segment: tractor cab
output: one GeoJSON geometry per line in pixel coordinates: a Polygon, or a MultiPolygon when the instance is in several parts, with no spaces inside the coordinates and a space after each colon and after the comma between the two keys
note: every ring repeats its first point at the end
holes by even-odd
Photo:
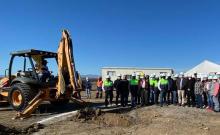
{"type": "Polygon", "coordinates": [[[11,54],[11,58],[9,66],[8,73],[9,84],[12,85],[18,83],[23,83],[31,85],[33,85],[36,87],[46,86],[45,85],[47,82],[48,84],[49,85],[55,85],[57,78],[52,75],[53,72],[49,69],[47,64],[49,59],[50,60],[50,62],[52,58],[54,62],[55,60],[57,65],[57,53],[44,51],[31,49],[29,50],[20,51],[12,52],[11,54]]]}

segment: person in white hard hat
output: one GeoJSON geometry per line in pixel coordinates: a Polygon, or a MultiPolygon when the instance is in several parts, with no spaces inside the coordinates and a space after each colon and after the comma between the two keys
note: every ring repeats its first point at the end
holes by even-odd
{"type": "Polygon", "coordinates": [[[127,80],[127,76],[125,75],[123,75],[123,79],[121,81],[120,85],[121,89],[120,87],[121,92],[120,90],[121,98],[120,96],[121,102],[121,106],[125,107],[126,106],[128,105],[128,101],[129,91],[129,81],[127,80]]]}
{"type": "Polygon", "coordinates": [[[211,95],[213,100],[214,106],[214,110],[215,112],[219,112],[220,111],[219,106],[219,90],[220,92],[219,88],[220,86],[218,82],[218,77],[216,74],[213,78],[213,81],[211,85],[212,85],[211,88],[211,95]]]}
{"type": "Polygon", "coordinates": [[[195,105],[195,97],[194,88],[196,81],[196,79],[192,77],[194,75],[189,75],[188,77],[187,84],[187,88],[185,92],[186,92],[186,97],[187,95],[186,100],[187,98],[187,103],[186,103],[188,107],[194,107],[195,105]]]}
{"type": "Polygon", "coordinates": [[[165,103],[168,105],[166,99],[166,95],[168,86],[168,82],[166,78],[166,76],[163,72],[163,74],[161,74],[161,77],[158,83],[158,88],[160,91],[160,105],[162,108],[165,103]]]}
{"type": "Polygon", "coordinates": [[[151,74],[150,77],[150,81],[149,79],[150,85],[150,91],[149,96],[150,94],[149,101],[152,106],[154,103],[154,99],[155,95],[154,97],[155,82],[155,77],[156,75],[155,74],[151,74]]]}
{"type": "Polygon", "coordinates": [[[203,86],[203,106],[204,104],[203,108],[206,108],[208,105],[208,95],[205,90],[205,85],[208,79],[208,76],[207,75],[203,75],[202,77],[201,75],[201,78],[203,86]]]}
{"type": "Polygon", "coordinates": [[[86,97],[90,99],[91,99],[91,91],[92,85],[88,77],[86,77],[85,85],[86,93],[86,97]]]}
{"type": "Polygon", "coordinates": [[[116,106],[118,106],[119,100],[118,102],[120,95],[121,88],[120,90],[121,87],[120,85],[121,83],[121,74],[119,74],[118,73],[117,78],[114,82],[114,87],[116,91],[116,106]]]}
{"type": "Polygon", "coordinates": [[[177,81],[179,77],[179,76],[177,73],[175,76],[174,74],[173,85],[172,98],[173,105],[175,105],[176,107],[177,103],[177,81]]]}
{"type": "Polygon", "coordinates": [[[166,100],[168,104],[172,104],[170,103],[174,100],[173,99],[172,100],[173,96],[172,97],[171,99],[172,92],[174,88],[173,89],[174,85],[174,82],[172,78],[170,77],[172,76],[169,72],[167,75],[168,86],[166,100]]]}
{"type": "Polygon", "coordinates": [[[180,74],[180,77],[177,81],[178,96],[178,98],[179,106],[183,106],[184,108],[185,104],[185,91],[187,88],[187,81],[184,77],[184,73],[182,71],[180,74]]]}
{"type": "Polygon", "coordinates": [[[194,91],[196,98],[197,103],[196,101],[196,107],[199,108],[201,108],[202,110],[203,106],[203,102],[202,98],[203,90],[203,85],[199,76],[198,76],[194,87],[194,91]]]}
{"type": "Polygon", "coordinates": [[[136,74],[133,73],[132,75],[132,79],[130,81],[129,87],[131,94],[131,104],[132,108],[135,107],[136,107],[137,103],[137,94],[139,82],[136,78],[136,74]]]}
{"type": "Polygon", "coordinates": [[[212,78],[214,78],[210,75],[209,75],[204,87],[204,90],[207,96],[207,99],[208,105],[206,109],[209,109],[207,110],[212,111],[214,109],[213,104],[214,104],[212,99],[211,90],[212,78]]]}
{"type": "MultiPolygon", "coordinates": [[[[140,87],[138,87],[137,94],[137,105],[140,105],[141,103],[141,91],[140,87]]],[[[140,82],[144,77],[140,75],[142,74],[138,73],[136,75],[137,78],[136,78],[138,81],[138,85],[140,85],[140,82]]]]}
{"type": "Polygon", "coordinates": [[[149,96],[150,87],[149,80],[149,76],[145,76],[147,77],[141,77],[141,79],[139,85],[140,92],[141,96],[141,106],[146,106],[150,103],[149,102],[148,96],[149,98],[148,94],[149,96]]]}
{"type": "Polygon", "coordinates": [[[154,98],[153,96],[154,100],[154,104],[159,105],[158,99],[159,99],[160,90],[158,88],[159,76],[156,75],[155,77],[154,84],[154,89],[153,94],[154,92],[154,98]]]}
{"type": "Polygon", "coordinates": [[[111,80],[109,75],[107,75],[106,79],[103,84],[103,89],[105,92],[105,107],[109,106],[108,105],[112,106],[113,94],[113,82],[111,80]]]}

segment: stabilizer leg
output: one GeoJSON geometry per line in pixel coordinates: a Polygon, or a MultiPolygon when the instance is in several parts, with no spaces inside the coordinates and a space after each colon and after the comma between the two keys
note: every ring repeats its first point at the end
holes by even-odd
{"type": "Polygon", "coordinates": [[[35,111],[37,107],[41,104],[44,99],[43,97],[44,93],[43,91],[39,91],[37,95],[35,97],[29,104],[22,112],[18,112],[16,115],[13,119],[20,119],[18,118],[23,119],[29,117],[30,117],[33,112],[34,111],[35,111]]]}

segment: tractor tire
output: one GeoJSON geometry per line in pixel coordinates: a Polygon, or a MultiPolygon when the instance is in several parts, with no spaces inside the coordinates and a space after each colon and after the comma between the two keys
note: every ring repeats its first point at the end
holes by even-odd
{"type": "Polygon", "coordinates": [[[60,100],[50,101],[51,104],[55,106],[60,106],[67,105],[69,103],[69,99],[64,99],[60,100]]]}
{"type": "Polygon", "coordinates": [[[21,112],[28,106],[29,102],[33,99],[36,94],[34,91],[32,91],[31,87],[29,85],[21,83],[16,83],[18,84],[14,84],[11,88],[11,90],[9,94],[9,101],[14,110],[21,112]]]}

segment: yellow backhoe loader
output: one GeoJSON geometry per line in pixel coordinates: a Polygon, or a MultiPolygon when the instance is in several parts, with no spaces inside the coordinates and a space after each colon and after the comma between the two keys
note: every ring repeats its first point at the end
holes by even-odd
{"type": "Polygon", "coordinates": [[[82,82],[79,74],[76,70],[73,55],[73,50],[72,41],[69,33],[66,29],[62,31],[62,36],[57,53],[32,49],[28,50],[12,52],[9,66],[8,71],[8,76],[0,80],[0,102],[9,102],[13,109],[17,111],[17,114],[15,118],[25,118],[30,116],[40,104],[44,101],[49,101],[53,104],[65,104],[69,102],[69,100],[73,100],[83,105],[86,103],[79,98],[79,90],[82,89],[82,82]],[[47,64],[47,59],[55,59],[58,66],[58,76],[53,76],[49,71],[47,64]],[[21,69],[14,75],[12,75],[13,64],[15,58],[23,59],[23,69],[21,69]],[[27,63],[30,63],[29,68],[27,68],[27,63]]]}

